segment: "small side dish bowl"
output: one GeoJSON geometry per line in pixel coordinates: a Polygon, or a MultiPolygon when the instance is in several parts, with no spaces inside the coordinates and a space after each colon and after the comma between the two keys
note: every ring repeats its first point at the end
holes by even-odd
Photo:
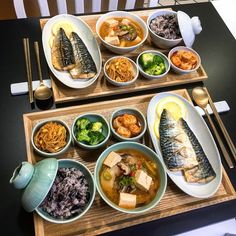
{"type": "Polygon", "coordinates": [[[139,54],[136,60],[136,63],[142,76],[148,79],[156,79],[160,78],[164,76],[169,72],[170,68],[170,63],[168,58],[162,53],[158,51],[154,50],[148,50],[139,54]]]}
{"type": "MultiPolygon", "coordinates": [[[[48,213],[44,210],[43,210],[41,205],[36,208],[36,211],[41,217],[50,222],[57,223],[68,223],[77,220],[83,216],[90,208],[94,200],[96,191],[96,187],[94,181],[93,175],[87,167],[81,163],[75,160],[69,159],[62,159],[58,160],[58,169],[63,168],[74,168],[75,170],[79,170],[84,176],[84,178],[88,184],[86,196],[87,202],[77,213],[72,214],[72,216],[64,219],[62,219],[54,217],[48,213]]],[[[79,210],[78,209],[78,208],[74,207],[73,211],[79,210]]],[[[80,182],[79,185],[82,185],[82,182],[80,182]]],[[[75,190],[78,191],[78,189],[75,190]]]]}
{"type": "MultiPolygon", "coordinates": [[[[102,43],[106,48],[115,53],[120,54],[124,54],[135,50],[143,44],[147,38],[148,34],[148,30],[145,22],[138,16],[130,12],[120,11],[114,11],[102,15],[97,21],[96,26],[96,32],[102,43]],[[129,19],[140,27],[142,31],[142,38],[140,39],[139,40],[137,44],[129,46],[120,46],[109,43],[101,36],[100,30],[103,23],[108,20],[113,20],[114,22],[114,18],[122,18],[129,19]]],[[[109,27],[113,27],[112,22],[110,22],[109,27]]]]}
{"type": "Polygon", "coordinates": [[[199,55],[194,49],[187,47],[182,46],[178,46],[169,51],[168,56],[172,70],[177,73],[180,74],[187,74],[195,71],[200,67],[201,63],[201,59],[199,55]],[[173,58],[173,54],[174,55],[178,56],[177,60],[173,58]],[[183,52],[186,53],[188,53],[183,57],[182,58],[183,52]],[[180,55],[179,51],[180,52],[182,53],[180,55]]]}
{"type": "MultiPolygon", "coordinates": [[[[177,12],[170,10],[158,10],[151,14],[150,14],[147,20],[147,25],[150,36],[152,41],[156,46],[160,48],[165,49],[171,48],[181,43],[182,41],[182,37],[180,37],[176,39],[168,39],[164,37],[162,37],[156,34],[153,30],[150,25],[153,19],[154,20],[156,17],[170,15],[174,15],[176,18],[177,21],[177,12]]],[[[178,23],[177,26],[178,27],[178,23]]],[[[176,29],[178,30],[180,29],[176,29]]]]}
{"type": "Polygon", "coordinates": [[[34,126],[31,137],[31,143],[35,151],[39,154],[45,157],[55,157],[65,153],[68,149],[70,147],[71,139],[71,134],[70,129],[66,123],[64,121],[56,119],[51,119],[40,122],[34,126]],[[57,139],[57,143],[52,145],[49,143],[55,141],[54,139],[48,140],[48,143],[45,142],[46,138],[48,139],[52,137],[51,132],[55,132],[53,137],[57,139]],[[35,139],[36,135],[38,135],[40,139],[38,144],[35,143],[35,139]],[[41,143],[42,147],[40,149],[39,145],[41,143]],[[41,135],[39,135],[39,132],[41,132],[41,135]],[[60,140],[58,140],[59,136],[60,140]],[[56,136],[55,134],[56,131],[56,136]]]}
{"type": "MultiPolygon", "coordinates": [[[[95,183],[98,191],[103,200],[111,207],[116,210],[122,212],[132,214],[136,214],[143,213],[149,210],[157,205],[161,200],[166,190],[167,182],[167,176],[163,164],[156,153],[146,146],[136,142],[121,142],[113,145],[104,150],[99,157],[96,163],[94,173],[95,183]],[[128,158],[134,163],[136,159],[139,164],[145,160],[154,167],[153,171],[152,184],[154,185],[144,192],[143,190],[139,190],[140,198],[144,197],[151,188],[154,190],[149,193],[151,200],[140,203],[138,199],[134,200],[135,192],[132,194],[126,193],[122,194],[128,194],[130,198],[126,204],[131,203],[133,199],[136,203],[132,208],[127,208],[120,206],[121,200],[121,194],[119,197],[119,203],[113,202],[106,194],[102,188],[107,188],[107,191],[115,191],[114,189],[110,190],[109,184],[105,185],[105,181],[110,181],[105,177],[109,177],[109,175],[105,176],[105,171],[109,170],[109,167],[103,168],[104,162],[110,154],[117,156],[123,155],[120,163],[123,163],[123,161],[128,161],[124,163],[129,163],[128,158]],[[155,183],[158,183],[158,187],[155,191],[154,189],[155,183]],[[125,152],[129,153],[127,156],[125,152]],[[103,177],[106,179],[101,179],[103,177]]],[[[136,174],[141,170],[134,168],[134,176],[130,177],[127,175],[122,174],[120,177],[124,177],[129,179],[136,178],[136,174]]],[[[143,175],[150,174],[150,169],[145,171],[142,170],[143,175]]],[[[120,181],[119,177],[118,177],[112,180],[114,181],[120,181]]],[[[135,164],[131,164],[132,167],[137,166],[135,164]]],[[[115,163],[112,168],[117,167],[115,163]]],[[[113,195],[118,193],[112,192],[112,196],[113,195]]],[[[132,190],[136,191],[135,189],[132,190]]]]}
{"type": "MultiPolygon", "coordinates": [[[[105,64],[104,65],[104,75],[107,81],[116,86],[125,86],[129,85],[133,83],[137,80],[139,73],[138,67],[134,61],[127,57],[121,56],[116,56],[107,60],[105,64]],[[129,70],[130,73],[133,73],[133,79],[126,81],[118,81],[114,79],[111,78],[108,74],[107,70],[110,64],[114,61],[121,58],[127,61],[127,59],[129,63],[131,63],[132,68],[128,68],[128,65],[125,69],[129,70]]],[[[124,70],[124,68],[121,69],[124,70]]]]}
{"type": "Polygon", "coordinates": [[[110,128],[112,133],[114,137],[120,141],[136,141],[143,137],[145,133],[147,128],[146,119],[142,113],[142,112],[137,109],[128,107],[126,108],[122,108],[114,111],[111,116],[110,119],[110,128]]]}
{"type": "Polygon", "coordinates": [[[110,131],[109,124],[104,116],[94,113],[85,113],[87,114],[78,115],[80,116],[76,117],[72,125],[72,131],[71,129],[73,139],[77,145],[85,149],[91,150],[100,148],[101,147],[105,145],[105,144],[108,140],[110,136],[110,131]]]}

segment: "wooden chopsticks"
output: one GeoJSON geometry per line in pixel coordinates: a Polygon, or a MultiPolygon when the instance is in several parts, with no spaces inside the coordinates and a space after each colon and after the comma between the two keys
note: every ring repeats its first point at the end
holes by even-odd
{"type": "Polygon", "coordinates": [[[25,59],[26,69],[27,75],[28,87],[29,95],[29,99],[30,103],[33,103],[34,101],[33,95],[32,80],[31,62],[30,54],[29,39],[30,38],[23,38],[24,51],[25,59]]]}
{"type": "Polygon", "coordinates": [[[217,111],[213,101],[212,100],[210,95],[206,87],[204,87],[204,89],[208,95],[209,101],[210,106],[215,116],[221,130],[227,143],[234,158],[236,161],[236,149],[233,142],[232,141],[232,140],[229,135],[224,125],[224,124],[217,111]]]}

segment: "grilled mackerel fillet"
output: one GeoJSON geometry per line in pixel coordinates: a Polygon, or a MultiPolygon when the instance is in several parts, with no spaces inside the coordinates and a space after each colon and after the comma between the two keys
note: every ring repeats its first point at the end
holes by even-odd
{"type": "Polygon", "coordinates": [[[184,173],[186,181],[189,182],[207,183],[214,179],[216,176],[216,174],[211,165],[198,140],[190,128],[185,120],[181,118],[179,121],[186,134],[187,134],[195,152],[197,157],[198,164],[199,165],[191,169],[184,169],[184,173]]]}
{"type": "Polygon", "coordinates": [[[73,32],[71,34],[71,41],[75,58],[75,62],[76,66],[71,70],[69,71],[71,75],[74,79],[87,79],[91,78],[95,76],[97,72],[96,66],[91,55],[90,54],[82,40],[78,35],[77,33],[73,32]]]}
{"type": "Polygon", "coordinates": [[[168,110],[164,109],[161,115],[159,130],[160,134],[160,144],[164,160],[167,166],[170,171],[179,171],[188,168],[188,169],[198,165],[196,154],[188,137],[179,123],[173,118],[171,114],[168,110]]]}
{"type": "Polygon", "coordinates": [[[62,71],[68,70],[72,69],[75,65],[75,60],[72,46],[70,41],[66,35],[64,29],[60,28],[53,42],[51,53],[52,55],[52,63],[55,69],[62,71]]]}
{"type": "Polygon", "coordinates": [[[170,112],[164,109],[161,115],[160,126],[159,128],[160,132],[160,144],[164,160],[169,170],[173,171],[177,171],[182,170],[184,174],[186,181],[192,183],[196,182],[201,183],[205,183],[209,182],[214,179],[216,175],[200,144],[196,137],[192,131],[189,127],[186,121],[182,117],[177,121],[173,118],[170,112]]]}

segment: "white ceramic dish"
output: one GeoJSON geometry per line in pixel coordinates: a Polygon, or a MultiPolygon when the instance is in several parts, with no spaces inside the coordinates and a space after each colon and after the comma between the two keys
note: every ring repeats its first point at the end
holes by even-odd
{"type": "Polygon", "coordinates": [[[148,107],[147,114],[148,127],[155,150],[162,160],[164,164],[164,161],[161,152],[159,141],[156,137],[154,131],[155,114],[156,106],[159,100],[165,97],[169,96],[173,96],[177,97],[182,100],[185,105],[187,109],[187,115],[186,120],[189,126],[192,130],[198,139],[204,151],[216,174],[216,177],[210,182],[206,184],[194,183],[187,183],[184,178],[183,174],[179,171],[180,172],[172,172],[167,169],[165,163],[164,165],[167,173],[172,180],[181,190],[190,195],[194,197],[201,198],[207,198],[211,196],[216,192],[220,185],[222,177],[222,168],[220,156],[217,147],[210,131],[202,117],[199,114],[192,104],[181,96],[171,93],[160,93],[153,97],[150,102],[148,107]]]}
{"type": "Polygon", "coordinates": [[[175,47],[169,51],[168,55],[168,59],[169,59],[172,70],[178,74],[187,74],[195,71],[200,67],[201,63],[201,59],[199,55],[196,51],[189,47],[182,46],[178,46],[176,47],[175,47]],[[188,51],[192,52],[193,53],[197,56],[198,61],[197,65],[194,69],[188,70],[184,70],[174,65],[171,60],[171,57],[174,52],[179,51],[179,50],[188,51]]]}
{"type": "Polygon", "coordinates": [[[148,30],[145,22],[138,16],[130,12],[120,11],[114,11],[102,15],[97,21],[96,26],[96,32],[101,41],[103,45],[111,51],[118,54],[124,54],[133,51],[139,47],[144,43],[147,38],[148,34],[148,30]],[[103,40],[99,33],[102,23],[106,20],[114,17],[123,18],[128,18],[134,21],[135,22],[142,28],[143,32],[143,36],[144,36],[142,41],[136,45],[128,47],[120,47],[112,45],[103,40]]]}
{"type": "Polygon", "coordinates": [[[113,57],[106,61],[106,63],[104,65],[104,75],[107,81],[116,86],[122,87],[125,86],[129,85],[133,83],[137,80],[139,74],[139,70],[137,65],[134,61],[127,57],[121,56],[116,56],[114,57],[113,57]],[[118,82],[114,80],[113,80],[107,75],[106,71],[106,67],[108,63],[114,59],[116,59],[117,58],[125,58],[130,61],[133,66],[133,67],[135,71],[135,76],[131,81],[123,82],[118,82]]]}
{"type": "Polygon", "coordinates": [[[45,25],[43,29],[42,36],[42,40],[44,52],[48,65],[50,69],[57,79],[64,84],[69,87],[77,89],[87,87],[94,83],[100,74],[102,66],[102,61],[100,49],[98,44],[89,26],[82,20],[78,17],[71,15],[66,14],[62,14],[51,18],[45,25]],[[86,46],[92,57],[95,63],[97,70],[97,74],[93,78],[89,79],[79,79],[77,80],[73,79],[67,71],[63,72],[56,70],[53,66],[51,60],[51,49],[49,45],[49,40],[52,34],[52,26],[59,21],[68,21],[72,23],[75,27],[75,31],[81,38],[86,46]]]}

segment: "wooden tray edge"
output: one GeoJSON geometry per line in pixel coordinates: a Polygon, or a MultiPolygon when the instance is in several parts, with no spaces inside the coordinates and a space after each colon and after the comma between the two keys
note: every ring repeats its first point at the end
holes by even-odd
{"type": "MultiPolygon", "coordinates": [[[[102,97],[104,98],[110,96],[125,94],[127,94],[126,90],[123,90],[115,91],[112,93],[111,94],[108,90],[106,93],[101,93],[101,95],[97,95],[97,94],[86,97],[79,98],[74,96],[60,97],[60,93],[59,89],[57,85],[53,80],[57,78],[52,78],[52,88],[54,97],[54,101],[56,104],[60,104],[68,102],[80,101],[84,100],[83,101],[90,99],[93,99],[99,97],[99,98],[102,97]]],[[[150,85],[143,86],[134,90],[129,91],[129,93],[134,94],[135,92],[146,91],[153,89],[156,89],[165,87],[176,86],[176,84],[171,84],[167,85],[163,83],[158,83],[155,85],[152,84],[150,85]]],[[[178,82],[178,86],[179,85],[194,83],[206,80],[208,77],[208,76],[205,71],[205,70],[202,65],[199,68],[200,71],[201,69],[201,74],[203,74],[196,78],[194,78],[194,81],[190,80],[185,80],[178,82]]]]}

